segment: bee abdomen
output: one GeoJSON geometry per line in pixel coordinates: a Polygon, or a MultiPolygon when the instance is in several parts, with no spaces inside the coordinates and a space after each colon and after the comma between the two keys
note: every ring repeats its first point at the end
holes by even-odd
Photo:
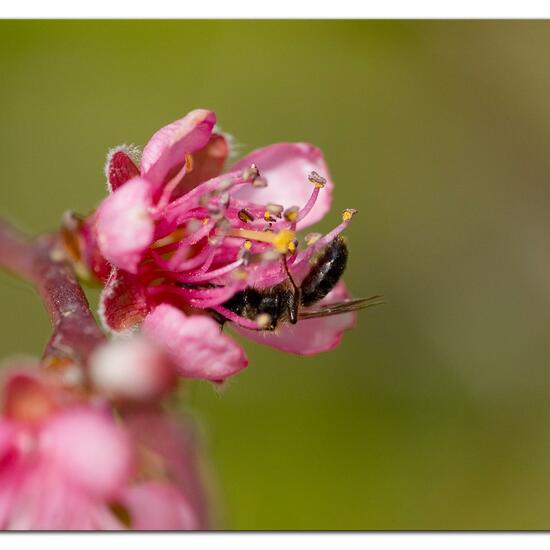
{"type": "Polygon", "coordinates": [[[335,287],[346,268],[348,256],[348,250],[343,237],[337,237],[328,245],[322,255],[313,266],[308,274],[301,283],[301,302],[303,306],[310,306],[322,299],[335,287]]]}

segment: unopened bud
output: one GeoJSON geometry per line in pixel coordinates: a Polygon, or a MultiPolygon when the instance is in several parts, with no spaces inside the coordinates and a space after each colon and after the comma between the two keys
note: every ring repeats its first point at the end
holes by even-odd
{"type": "Polygon", "coordinates": [[[175,384],[175,371],[165,356],[160,350],[143,338],[136,337],[129,339],[114,340],[98,348],[93,354],[90,360],[90,377],[95,389],[111,398],[116,399],[135,401],[149,401],[162,395],[175,384]]]}

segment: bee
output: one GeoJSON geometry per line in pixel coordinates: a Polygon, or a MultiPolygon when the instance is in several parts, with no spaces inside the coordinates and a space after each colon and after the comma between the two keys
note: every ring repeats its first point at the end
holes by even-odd
{"type": "MultiPolygon", "coordinates": [[[[288,268],[285,256],[283,259],[288,279],[274,286],[260,289],[249,286],[238,292],[223,304],[224,308],[241,317],[251,320],[261,320],[259,330],[274,331],[282,323],[296,324],[298,321],[347,313],[382,303],[382,297],[377,295],[368,298],[350,299],[326,305],[317,309],[311,309],[314,305],[325,297],[336,285],[347,267],[348,249],[344,239],[340,235],[327,245],[299,286],[295,282],[288,268]]],[[[222,316],[215,315],[222,324],[227,320],[222,316]]]]}

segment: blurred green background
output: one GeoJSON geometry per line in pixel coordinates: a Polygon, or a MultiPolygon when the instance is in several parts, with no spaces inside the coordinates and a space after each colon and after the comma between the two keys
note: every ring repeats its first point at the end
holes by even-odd
{"type": "MultiPolygon", "coordinates": [[[[308,141],[323,148],[336,184],[335,211],[322,225],[326,230],[338,221],[341,208],[356,207],[360,213],[348,231],[352,256],[346,278],[355,296],[385,293],[388,304],[363,313],[338,350],[312,358],[293,357],[249,342],[250,367],[218,394],[208,383],[189,383],[184,398],[202,423],[220,496],[222,526],[231,529],[550,529],[550,83],[550,22],[188,21],[54,21],[0,23],[0,162],[3,172],[0,194],[1,213],[34,233],[55,228],[66,208],[87,212],[105,195],[103,165],[107,147],[126,142],[143,145],[155,130],[198,106],[216,110],[221,127],[237,136],[242,152],[278,141],[308,141]]],[[[50,332],[47,317],[31,288],[0,273],[0,354],[40,353],[50,332]]]]}

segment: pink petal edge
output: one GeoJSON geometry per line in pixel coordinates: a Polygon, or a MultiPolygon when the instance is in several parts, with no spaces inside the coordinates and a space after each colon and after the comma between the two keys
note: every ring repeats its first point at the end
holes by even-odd
{"type": "Polygon", "coordinates": [[[235,374],[247,366],[248,362],[244,351],[232,338],[222,333],[219,325],[210,317],[203,315],[188,316],[175,307],[167,304],[160,304],[145,319],[142,326],[143,334],[163,349],[175,364],[179,373],[186,377],[213,380],[221,380],[235,374]]]}

